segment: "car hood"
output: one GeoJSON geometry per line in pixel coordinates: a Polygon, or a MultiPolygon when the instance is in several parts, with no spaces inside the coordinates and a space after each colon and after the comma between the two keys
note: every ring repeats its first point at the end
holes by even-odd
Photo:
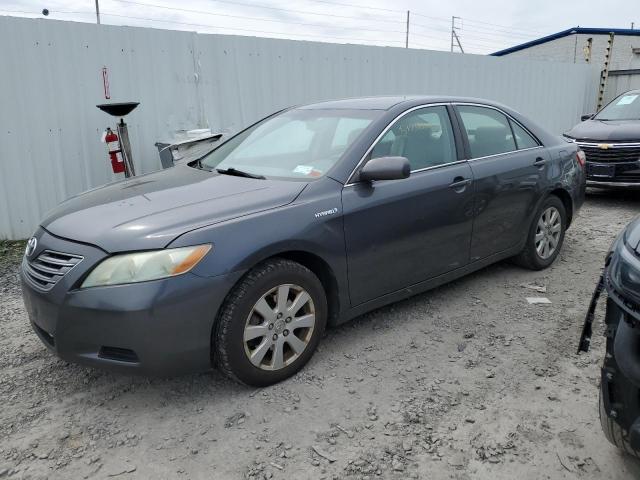
{"type": "Polygon", "coordinates": [[[587,120],[575,126],[565,134],[577,140],[585,140],[605,142],[640,142],[640,121],[636,120],[604,121],[598,120],[587,120]]]}
{"type": "Polygon", "coordinates": [[[293,201],[306,186],[306,182],[252,179],[219,174],[197,169],[184,165],[108,185],[83,193],[64,202],[51,212],[41,225],[52,234],[72,240],[95,245],[109,252],[163,248],[177,237],[191,230],[257,212],[285,205],[293,201]]]}

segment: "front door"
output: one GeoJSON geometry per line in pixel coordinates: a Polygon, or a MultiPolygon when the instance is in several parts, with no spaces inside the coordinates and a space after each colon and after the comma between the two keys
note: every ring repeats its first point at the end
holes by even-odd
{"type": "Polygon", "coordinates": [[[411,164],[411,176],[405,179],[355,183],[344,187],[342,197],[351,302],[354,306],[461,267],[468,264],[473,212],[473,186],[471,169],[466,161],[458,160],[451,123],[446,106],[432,106],[413,110],[396,120],[374,147],[366,159],[390,156],[405,156],[411,164]]]}

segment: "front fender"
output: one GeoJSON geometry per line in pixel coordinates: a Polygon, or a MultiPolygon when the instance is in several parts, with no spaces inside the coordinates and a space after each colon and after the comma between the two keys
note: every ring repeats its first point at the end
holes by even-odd
{"type": "MultiPolygon", "coordinates": [[[[319,258],[329,267],[337,283],[338,291],[341,297],[348,292],[346,259],[340,190],[341,186],[332,180],[311,189],[309,193],[299,198],[292,204],[277,208],[244,216],[225,222],[187,232],[173,241],[170,246],[175,247],[208,243],[213,244],[213,248],[201,262],[192,270],[194,274],[207,277],[227,274],[231,272],[245,272],[267,258],[288,253],[307,253],[319,258]]],[[[348,297],[341,300],[341,305],[349,305],[348,297]]]]}

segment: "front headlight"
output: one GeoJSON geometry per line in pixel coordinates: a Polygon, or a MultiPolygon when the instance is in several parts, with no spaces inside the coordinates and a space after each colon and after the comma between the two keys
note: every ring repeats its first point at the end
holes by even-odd
{"type": "Polygon", "coordinates": [[[159,279],[179,275],[189,271],[200,262],[212,247],[210,244],[196,246],[175,248],[144,252],[115,255],[104,260],[92,271],[82,284],[80,288],[140,282],[159,279]]]}

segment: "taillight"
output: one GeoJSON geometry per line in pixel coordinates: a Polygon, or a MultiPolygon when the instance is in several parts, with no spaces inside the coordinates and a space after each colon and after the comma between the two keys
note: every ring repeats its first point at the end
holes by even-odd
{"type": "Polygon", "coordinates": [[[586,157],[585,153],[581,150],[578,150],[576,156],[576,158],[578,162],[581,167],[584,167],[586,163],[586,157]]]}

